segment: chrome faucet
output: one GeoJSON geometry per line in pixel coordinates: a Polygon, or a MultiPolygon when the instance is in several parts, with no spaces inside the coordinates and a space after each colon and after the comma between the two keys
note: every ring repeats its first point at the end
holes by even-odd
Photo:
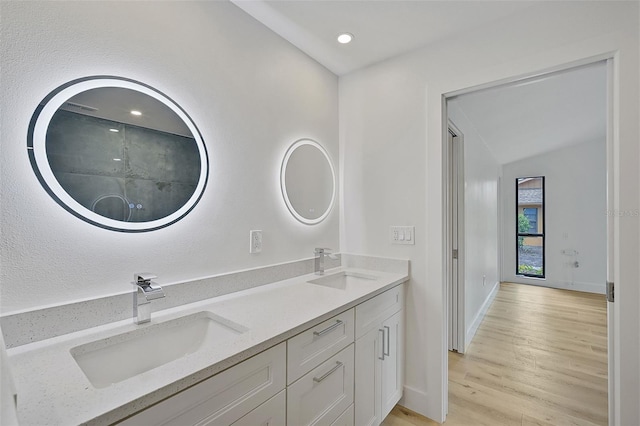
{"type": "Polygon", "coordinates": [[[331,249],[325,248],[316,248],[314,252],[315,256],[315,265],[314,270],[316,275],[323,275],[325,267],[324,266],[324,262],[325,256],[327,256],[334,260],[337,259],[337,255],[332,254],[331,249]]]}
{"type": "Polygon", "coordinates": [[[152,280],[158,278],[151,273],[135,273],[133,285],[136,286],[136,291],[133,296],[133,315],[135,324],[140,324],[150,322],[151,316],[151,306],[150,302],[155,299],[164,298],[165,294],[162,287],[152,281],[152,280]]]}

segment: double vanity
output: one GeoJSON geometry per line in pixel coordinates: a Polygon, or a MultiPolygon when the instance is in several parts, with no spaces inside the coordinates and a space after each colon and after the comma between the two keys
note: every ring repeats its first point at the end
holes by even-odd
{"type": "Polygon", "coordinates": [[[10,348],[8,353],[18,392],[18,415],[22,424],[103,424],[230,425],[379,424],[402,395],[403,373],[403,283],[408,280],[408,261],[342,255],[342,266],[327,270],[323,276],[309,273],[154,312],[149,323],[137,324],[129,318],[10,348]]]}
{"type": "MultiPolygon", "coordinates": [[[[403,283],[408,280],[409,262],[343,254],[340,259],[319,247],[313,258],[179,283],[155,285],[151,274],[135,274],[133,292],[121,288],[118,294],[6,315],[0,319],[17,392],[18,418],[23,425],[65,424],[182,425],[378,425],[403,394],[403,283]]],[[[209,151],[202,135],[185,110],[161,92],[144,83],[117,76],[90,76],[65,83],[48,94],[36,107],[27,132],[27,152],[33,171],[45,191],[66,211],[89,224],[112,231],[134,234],[161,230],[181,220],[195,208],[206,191],[209,174],[209,151]]],[[[305,138],[294,141],[284,153],[279,176],[283,200],[293,219],[307,226],[318,225],[329,216],[336,201],[336,175],[330,154],[321,143],[305,138]]],[[[250,230],[251,255],[262,251],[262,230],[250,230]]]]}

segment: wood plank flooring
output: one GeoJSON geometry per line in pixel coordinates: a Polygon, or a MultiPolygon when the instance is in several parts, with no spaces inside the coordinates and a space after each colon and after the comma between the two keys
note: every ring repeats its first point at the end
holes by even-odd
{"type": "MultiPolygon", "coordinates": [[[[502,283],[498,293],[465,355],[449,352],[449,412],[445,425],[519,425],[523,426],[576,425],[606,425],[608,421],[607,396],[607,325],[605,296],[587,293],[508,283],[502,283]]],[[[386,426],[422,426],[439,424],[397,405],[382,424],[386,426]]]]}

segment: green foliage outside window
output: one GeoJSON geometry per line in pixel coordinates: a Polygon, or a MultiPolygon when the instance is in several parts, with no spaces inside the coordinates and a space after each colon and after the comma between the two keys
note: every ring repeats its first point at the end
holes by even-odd
{"type": "MultiPolygon", "coordinates": [[[[522,213],[518,213],[518,232],[521,233],[528,233],[530,228],[530,222],[528,218],[522,213]]],[[[518,247],[522,247],[524,242],[524,237],[518,237],[518,247]]]]}

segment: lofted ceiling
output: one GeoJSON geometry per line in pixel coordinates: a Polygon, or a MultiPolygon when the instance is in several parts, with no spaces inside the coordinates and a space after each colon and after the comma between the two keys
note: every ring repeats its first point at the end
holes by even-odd
{"type": "Polygon", "coordinates": [[[506,17],[533,5],[537,1],[492,1],[370,0],[230,0],[236,5],[337,75],[342,75],[358,69],[421,47],[464,31],[468,31],[506,17]],[[351,43],[344,45],[337,43],[337,36],[344,31],[356,36],[351,43]]]}
{"type": "Polygon", "coordinates": [[[462,95],[448,101],[463,112],[499,163],[505,164],[584,142],[599,140],[605,141],[606,135],[607,103],[607,70],[605,61],[520,82],[462,95]]]}

